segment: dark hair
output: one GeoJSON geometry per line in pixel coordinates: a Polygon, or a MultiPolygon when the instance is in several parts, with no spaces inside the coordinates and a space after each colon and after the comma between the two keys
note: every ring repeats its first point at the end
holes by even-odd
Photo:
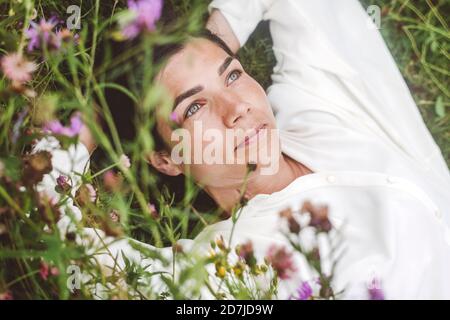
{"type": "MultiPolygon", "coordinates": [[[[114,88],[107,87],[104,91],[105,97],[121,141],[125,143],[134,140],[136,136],[135,123],[137,109],[137,105],[128,95],[121,91],[114,88]]],[[[181,201],[185,194],[185,176],[181,175],[175,177],[163,175],[153,168],[151,168],[152,173],[157,177],[159,190],[166,190],[173,198],[175,202],[181,201]]],[[[108,81],[118,84],[126,88],[130,87],[134,73],[140,69],[138,59],[133,59],[123,63],[123,67],[119,73],[109,75],[108,81]]],[[[175,54],[185,47],[182,41],[153,46],[152,65],[157,66],[162,64],[175,54]]],[[[219,209],[213,199],[204,190],[200,190],[192,205],[197,210],[201,212],[211,212],[219,209]]],[[[100,59],[103,59],[102,55],[108,54],[112,57],[116,57],[138,43],[139,39],[133,41],[109,43],[105,51],[99,53],[100,59]]],[[[199,37],[209,40],[220,47],[231,56],[235,56],[233,52],[222,39],[206,29],[185,36],[199,37]]],[[[154,143],[154,151],[167,150],[168,147],[160,135],[155,124],[151,132],[154,143]]],[[[174,11],[165,9],[158,26],[163,28],[175,20],[174,11]]],[[[93,155],[98,160],[103,158],[106,155],[100,151],[93,155]]],[[[104,131],[108,133],[109,131],[103,122],[104,131]]],[[[152,200],[156,202],[157,198],[152,200]]]]}

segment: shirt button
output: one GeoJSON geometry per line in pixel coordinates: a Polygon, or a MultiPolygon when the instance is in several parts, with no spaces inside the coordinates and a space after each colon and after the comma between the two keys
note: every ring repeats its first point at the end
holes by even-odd
{"type": "Polygon", "coordinates": [[[387,182],[391,184],[395,182],[395,178],[394,178],[390,176],[388,176],[386,180],[387,180],[387,182]]]}
{"type": "Polygon", "coordinates": [[[332,175],[328,176],[327,177],[327,181],[330,183],[335,183],[336,181],[336,177],[332,175]]]}

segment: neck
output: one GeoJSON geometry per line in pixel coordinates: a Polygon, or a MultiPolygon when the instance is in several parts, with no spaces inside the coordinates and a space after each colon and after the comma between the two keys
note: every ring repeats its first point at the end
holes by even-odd
{"type": "MultiPolygon", "coordinates": [[[[277,175],[263,175],[250,173],[247,180],[247,184],[244,195],[245,200],[249,200],[259,194],[271,194],[281,190],[288,186],[292,182],[299,177],[312,172],[312,171],[300,163],[283,154],[281,154],[279,168],[277,175]]],[[[229,213],[241,200],[241,188],[217,188],[207,190],[209,193],[220,207],[229,213]]]]}

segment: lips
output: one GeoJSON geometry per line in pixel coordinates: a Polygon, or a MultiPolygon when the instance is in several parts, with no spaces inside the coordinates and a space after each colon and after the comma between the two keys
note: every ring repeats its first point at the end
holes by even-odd
{"type": "Polygon", "coordinates": [[[246,146],[253,142],[253,140],[255,140],[260,131],[266,128],[266,124],[264,124],[257,127],[258,128],[251,129],[245,133],[245,139],[235,147],[235,150],[246,146]]]}

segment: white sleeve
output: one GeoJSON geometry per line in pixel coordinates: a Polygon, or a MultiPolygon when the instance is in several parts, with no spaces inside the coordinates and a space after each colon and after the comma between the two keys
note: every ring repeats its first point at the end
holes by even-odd
{"type": "Polygon", "coordinates": [[[223,14],[238,40],[241,46],[243,46],[260,21],[264,20],[264,16],[268,9],[276,0],[213,0],[208,7],[210,14],[213,9],[218,9],[223,14]]]}
{"type": "MultiPolygon", "coordinates": [[[[44,175],[43,179],[37,186],[37,191],[42,192],[51,198],[59,200],[60,195],[55,191],[56,179],[61,175],[67,176],[73,187],[71,191],[72,195],[74,196],[81,183],[81,179],[80,175],[85,173],[89,168],[89,153],[85,146],[80,141],[77,145],[72,145],[66,150],[61,149],[60,145],[57,139],[53,137],[47,137],[38,142],[33,149],[33,152],[44,151],[50,152],[52,156],[51,160],[53,169],[49,174],[44,175]]],[[[62,217],[57,224],[63,236],[71,225],[72,220],[79,221],[82,219],[81,211],[74,205],[72,200],[68,199],[61,211],[62,217]]]]}

